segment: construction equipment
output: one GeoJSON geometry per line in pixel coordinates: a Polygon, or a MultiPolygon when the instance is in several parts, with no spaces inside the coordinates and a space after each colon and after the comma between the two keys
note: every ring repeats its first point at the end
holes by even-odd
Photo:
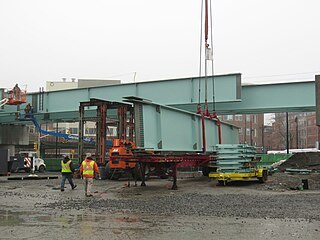
{"type": "Polygon", "coordinates": [[[1,107],[8,103],[9,99],[7,98],[5,98],[1,100],[0,103],[0,107],[1,107]]]}
{"type": "MultiPolygon", "coordinates": [[[[25,121],[31,121],[34,125],[38,132],[44,135],[49,135],[63,138],[67,140],[78,140],[78,135],[74,134],[62,133],[51,131],[49,131],[42,129],[36,118],[35,118],[33,114],[27,114],[23,119],[23,117],[18,120],[25,121]]],[[[83,141],[90,143],[94,143],[94,141],[92,138],[88,137],[84,137],[83,141]]]]}
{"type": "Polygon", "coordinates": [[[262,183],[266,181],[268,176],[268,172],[267,168],[257,167],[258,159],[255,158],[256,151],[255,147],[244,144],[217,144],[215,147],[217,152],[217,156],[216,160],[210,163],[211,167],[217,170],[214,172],[210,172],[208,177],[217,179],[220,185],[225,185],[231,181],[244,181],[257,180],[262,183]]]}
{"type": "Polygon", "coordinates": [[[0,107],[4,106],[5,105],[20,105],[24,103],[26,103],[26,90],[21,90],[17,85],[12,89],[6,89],[3,93],[3,98],[0,102],[0,107]]]}
{"type": "Polygon", "coordinates": [[[111,159],[107,162],[106,166],[106,170],[108,178],[113,180],[117,180],[118,179],[124,174],[130,172],[134,177],[136,172],[134,171],[136,167],[136,162],[132,162],[123,160],[123,157],[132,157],[133,155],[132,150],[136,148],[135,142],[123,139],[113,139],[112,142],[112,146],[109,151],[109,156],[111,156],[111,159]]]}
{"type": "MultiPolygon", "coordinates": [[[[96,148],[95,154],[93,155],[99,166],[105,166],[108,162],[107,153],[112,146],[114,150],[110,150],[111,156],[115,153],[124,153],[127,155],[131,153],[128,150],[129,145],[133,146],[135,144],[129,140],[133,138],[133,129],[129,126],[133,124],[127,120],[132,114],[132,105],[118,102],[113,102],[96,99],[91,99],[87,102],[81,102],[79,109],[80,113],[79,126],[78,151],[79,163],[83,160],[86,155],[83,142],[85,141],[84,132],[84,125],[86,121],[95,122],[97,127],[95,144],[96,148]],[[85,109],[89,107],[92,108],[96,107],[96,116],[87,116],[85,109]],[[116,134],[107,139],[107,129],[113,126],[116,130],[116,134]],[[115,118],[111,118],[107,116],[107,110],[113,111],[114,115],[118,116],[115,118]],[[112,138],[117,138],[113,141],[113,145],[106,143],[111,142],[112,138]]],[[[115,164],[109,163],[110,169],[117,168],[123,168],[123,163],[119,164],[115,162],[115,164]]]]}
{"type": "Polygon", "coordinates": [[[43,172],[46,170],[46,165],[43,159],[42,159],[38,157],[36,152],[32,151],[20,151],[16,156],[10,157],[10,169],[8,169],[12,172],[17,172],[21,170],[23,170],[27,172],[29,172],[32,170],[36,171],[43,172]]]}
{"type": "Polygon", "coordinates": [[[78,150],[79,162],[83,161],[85,154],[83,142],[84,141],[83,134],[84,129],[83,126],[86,121],[91,121],[96,122],[97,130],[96,142],[94,143],[96,147],[96,151],[93,157],[97,162],[101,171],[105,171],[106,178],[116,180],[124,176],[129,174],[140,179],[140,169],[136,161],[132,161],[133,157],[133,149],[136,149],[136,145],[133,140],[134,136],[134,125],[133,108],[131,104],[117,102],[113,102],[96,99],[90,99],[90,101],[80,103],[79,140],[78,150]],[[86,116],[85,107],[96,107],[97,113],[95,117],[90,116],[86,116]],[[107,139],[107,129],[111,128],[115,129],[115,134],[107,139]],[[107,113],[109,111],[113,112],[113,118],[109,117],[107,113]],[[107,144],[105,143],[112,141],[112,145],[107,144]]]}

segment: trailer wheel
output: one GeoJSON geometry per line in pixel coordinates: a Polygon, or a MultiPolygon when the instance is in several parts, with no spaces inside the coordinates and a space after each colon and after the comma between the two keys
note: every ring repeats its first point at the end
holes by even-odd
{"type": "Polygon", "coordinates": [[[267,181],[268,177],[268,171],[267,170],[263,170],[262,173],[262,177],[259,177],[258,179],[260,183],[265,183],[267,181]]]}
{"type": "Polygon", "coordinates": [[[45,171],[45,167],[42,165],[40,166],[39,167],[38,171],[42,173],[43,172],[45,171]]]}
{"type": "Polygon", "coordinates": [[[210,171],[209,167],[205,166],[202,167],[202,172],[203,176],[204,176],[208,177],[210,172],[210,171]]]}
{"type": "Polygon", "coordinates": [[[116,171],[111,171],[110,174],[110,180],[117,180],[121,177],[121,173],[117,173],[116,171]]]}
{"type": "Polygon", "coordinates": [[[121,173],[117,172],[118,171],[114,169],[110,169],[110,163],[108,162],[105,167],[106,171],[106,178],[112,180],[117,180],[121,177],[121,173]]]}
{"type": "Polygon", "coordinates": [[[110,172],[110,165],[108,161],[105,167],[106,171],[106,178],[109,179],[110,179],[110,175],[111,177],[110,172]]]}
{"type": "Polygon", "coordinates": [[[218,180],[218,185],[221,186],[225,186],[226,184],[227,183],[223,180],[218,180]]]}

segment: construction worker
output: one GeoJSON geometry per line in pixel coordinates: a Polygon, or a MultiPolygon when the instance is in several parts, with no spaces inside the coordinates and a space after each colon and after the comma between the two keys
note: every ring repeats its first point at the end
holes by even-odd
{"type": "Polygon", "coordinates": [[[24,110],[25,112],[25,116],[27,119],[30,115],[31,111],[31,107],[30,103],[28,103],[25,108],[24,110]]]}
{"type": "Polygon", "coordinates": [[[71,186],[72,190],[76,188],[77,186],[78,185],[74,184],[72,177],[73,177],[73,173],[75,170],[73,166],[72,162],[69,157],[70,156],[65,156],[63,160],[61,162],[61,171],[62,175],[61,186],[61,190],[63,193],[66,179],[68,179],[68,181],[71,186]]]}
{"type": "Polygon", "coordinates": [[[13,89],[14,99],[19,100],[20,100],[20,96],[21,90],[19,86],[17,85],[19,84],[16,84],[13,89]]]}
{"type": "Polygon", "coordinates": [[[81,163],[80,169],[80,173],[83,178],[83,180],[85,187],[85,196],[90,197],[92,197],[91,190],[93,183],[93,179],[95,175],[95,172],[99,177],[100,175],[99,170],[96,162],[94,161],[93,161],[92,157],[88,156],[87,156],[85,160],[81,163]]]}

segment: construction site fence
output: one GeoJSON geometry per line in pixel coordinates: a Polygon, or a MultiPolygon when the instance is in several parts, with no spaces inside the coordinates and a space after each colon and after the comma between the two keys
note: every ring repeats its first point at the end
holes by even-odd
{"type": "MultiPolygon", "coordinates": [[[[45,158],[47,159],[43,159],[46,165],[46,171],[61,171],[61,160],[63,159],[49,158],[45,158]]],[[[79,167],[78,159],[71,159],[74,167],[76,169],[80,168],[79,167]]]]}

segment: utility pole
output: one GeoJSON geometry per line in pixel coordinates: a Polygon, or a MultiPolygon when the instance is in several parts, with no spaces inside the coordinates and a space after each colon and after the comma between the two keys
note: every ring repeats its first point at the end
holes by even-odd
{"type": "MultiPolygon", "coordinates": [[[[58,136],[56,136],[55,141],[56,155],[56,159],[58,159],[58,136]]],[[[56,132],[58,132],[58,120],[56,123],[56,132]]]]}
{"type": "Polygon", "coordinates": [[[245,141],[247,141],[246,137],[247,133],[246,129],[247,131],[247,116],[248,115],[244,114],[244,143],[248,143],[245,141]]]}
{"type": "Polygon", "coordinates": [[[286,142],[287,154],[289,154],[289,124],[288,120],[289,120],[288,116],[288,112],[286,112],[286,142]]]}
{"type": "Polygon", "coordinates": [[[320,149],[320,75],[316,75],[315,77],[315,81],[316,97],[316,124],[318,127],[318,149],[320,149]]]}
{"type": "Polygon", "coordinates": [[[250,116],[250,145],[253,146],[253,117],[251,113],[250,116]]]}
{"type": "Polygon", "coordinates": [[[298,129],[299,131],[298,126],[298,118],[296,115],[295,119],[296,127],[296,149],[299,149],[299,145],[298,140],[299,142],[298,129]]]}
{"type": "Polygon", "coordinates": [[[262,127],[261,137],[262,139],[261,138],[262,142],[261,140],[262,146],[262,153],[265,153],[265,148],[264,143],[265,145],[264,136],[264,131],[265,127],[264,129],[264,124],[263,122],[262,127]]]}

